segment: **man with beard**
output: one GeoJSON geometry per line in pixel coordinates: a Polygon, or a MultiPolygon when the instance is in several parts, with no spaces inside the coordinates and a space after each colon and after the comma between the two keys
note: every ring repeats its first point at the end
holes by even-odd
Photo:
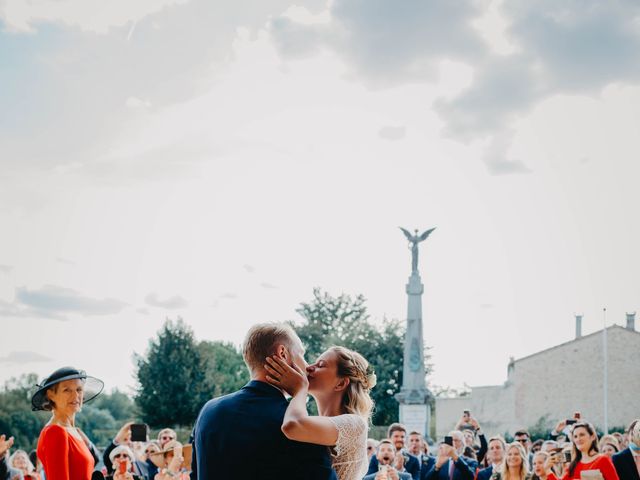
{"type": "Polygon", "coordinates": [[[376,457],[378,468],[377,472],[366,475],[363,480],[411,480],[412,478],[410,474],[398,471],[394,466],[393,463],[396,457],[395,449],[390,440],[386,439],[380,442],[378,446],[376,457]]]}
{"type": "MultiPolygon", "coordinates": [[[[420,463],[417,458],[409,453],[405,448],[406,434],[406,429],[404,425],[399,423],[394,423],[389,426],[387,433],[388,437],[395,449],[395,457],[394,466],[399,471],[409,473],[413,480],[420,480],[420,463]]],[[[372,456],[367,475],[378,472],[378,463],[377,456],[372,456]]]]}

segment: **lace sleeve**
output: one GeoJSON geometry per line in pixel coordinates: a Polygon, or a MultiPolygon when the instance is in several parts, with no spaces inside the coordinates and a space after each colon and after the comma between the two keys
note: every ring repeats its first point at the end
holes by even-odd
{"type": "Polygon", "coordinates": [[[353,414],[345,414],[330,418],[338,430],[338,436],[335,447],[335,454],[339,457],[357,449],[361,447],[366,453],[366,445],[367,425],[365,421],[361,416],[353,414]]]}

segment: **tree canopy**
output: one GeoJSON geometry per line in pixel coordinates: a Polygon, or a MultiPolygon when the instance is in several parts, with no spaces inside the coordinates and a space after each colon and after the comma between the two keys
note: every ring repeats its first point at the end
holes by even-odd
{"type": "Polygon", "coordinates": [[[139,386],[135,400],[144,421],[154,428],[173,426],[189,426],[193,424],[201,407],[213,395],[213,386],[207,383],[204,360],[194,338],[192,330],[179,318],[176,322],[167,320],[156,338],[150,340],[146,356],[137,356],[137,377],[139,386]]]}

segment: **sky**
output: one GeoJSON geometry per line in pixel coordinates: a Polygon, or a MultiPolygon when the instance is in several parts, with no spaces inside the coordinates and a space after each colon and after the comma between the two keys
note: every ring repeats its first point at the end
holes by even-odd
{"type": "Polygon", "coordinates": [[[62,365],[72,365],[104,380],[106,387],[134,391],[134,354],[143,354],[166,319],[184,318],[199,340],[223,340],[239,345],[250,324],[267,321],[300,320],[295,308],[312,297],[313,288],[366,297],[372,322],[406,318],[406,283],[412,266],[407,242],[399,228],[437,230],[420,246],[425,341],[434,367],[429,384],[456,388],[504,383],[509,361],[574,338],[574,313],[584,314],[583,333],[625,321],[625,313],[640,310],[640,204],[638,200],[640,119],[640,5],[636,1],[408,0],[399,3],[388,0],[138,0],[0,0],[0,382],[30,371],[43,377],[62,365]]]}

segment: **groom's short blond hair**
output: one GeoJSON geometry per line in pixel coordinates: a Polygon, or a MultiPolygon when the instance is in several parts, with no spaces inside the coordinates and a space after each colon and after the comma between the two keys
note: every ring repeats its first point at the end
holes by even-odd
{"type": "Polygon", "coordinates": [[[284,345],[291,349],[294,339],[298,338],[296,333],[288,324],[282,323],[264,323],[252,326],[247,333],[242,347],[244,361],[251,372],[255,372],[263,369],[267,357],[273,355],[278,345],[284,345]]]}

